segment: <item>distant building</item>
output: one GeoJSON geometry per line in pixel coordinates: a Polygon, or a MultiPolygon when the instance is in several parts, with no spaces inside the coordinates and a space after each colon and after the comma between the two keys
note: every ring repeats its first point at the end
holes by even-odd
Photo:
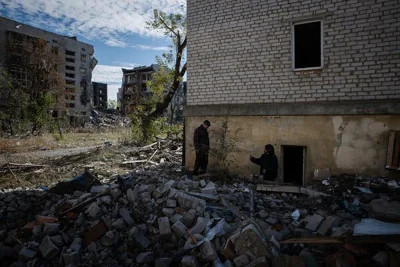
{"type": "Polygon", "coordinates": [[[152,74],[156,71],[156,65],[149,66],[144,66],[138,67],[131,69],[122,69],[123,74],[122,85],[122,95],[118,95],[121,102],[121,112],[124,114],[128,114],[132,112],[140,102],[141,97],[145,94],[149,92],[149,88],[147,88],[146,83],[150,78],[152,74]]]}
{"type": "Polygon", "coordinates": [[[14,53],[16,47],[22,45],[25,39],[34,38],[45,40],[47,44],[57,51],[65,61],[63,65],[58,67],[58,71],[64,76],[65,82],[65,106],[60,106],[54,107],[53,115],[59,117],[63,115],[67,115],[71,118],[78,116],[86,116],[90,115],[92,93],[91,86],[92,72],[98,61],[93,57],[94,51],[93,45],[88,44],[78,41],[76,37],[70,37],[64,36],[26,25],[6,18],[0,17],[0,71],[6,69],[14,79],[29,79],[29,74],[25,68],[19,64],[18,58],[24,57],[24,54],[19,53],[14,53]]]}
{"type": "Polygon", "coordinates": [[[104,83],[92,82],[93,92],[93,107],[99,109],[107,109],[107,84],[104,83]]]}

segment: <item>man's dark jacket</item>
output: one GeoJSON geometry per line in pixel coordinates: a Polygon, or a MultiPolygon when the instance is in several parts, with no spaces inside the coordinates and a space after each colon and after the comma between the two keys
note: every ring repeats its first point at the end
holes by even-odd
{"type": "Polygon", "coordinates": [[[195,150],[199,152],[208,152],[209,148],[209,137],[207,129],[202,126],[204,125],[200,125],[199,127],[195,129],[194,134],[194,142],[195,150]]]}
{"type": "Polygon", "coordinates": [[[256,164],[260,166],[260,175],[264,175],[264,179],[269,180],[275,180],[277,177],[278,162],[277,158],[275,154],[268,154],[264,153],[260,158],[251,158],[251,161],[256,164]]]}

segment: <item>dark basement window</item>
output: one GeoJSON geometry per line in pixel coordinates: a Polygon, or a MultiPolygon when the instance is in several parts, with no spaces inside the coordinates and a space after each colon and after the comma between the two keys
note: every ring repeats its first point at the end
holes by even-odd
{"type": "Polygon", "coordinates": [[[323,64],[322,31],[322,21],[313,21],[315,22],[298,23],[293,25],[293,45],[292,49],[293,55],[293,66],[295,70],[304,69],[309,69],[322,68],[323,64]]]}

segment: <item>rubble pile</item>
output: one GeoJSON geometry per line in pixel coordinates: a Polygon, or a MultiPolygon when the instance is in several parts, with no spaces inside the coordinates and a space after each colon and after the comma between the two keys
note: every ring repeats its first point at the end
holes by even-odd
{"type": "Polygon", "coordinates": [[[126,127],[131,125],[131,121],[128,117],[124,117],[115,113],[111,113],[103,112],[96,110],[93,109],[91,113],[90,121],[86,122],[84,127],[92,128],[95,127],[102,127],[113,128],[117,126],[120,127],[126,127]]]}
{"type": "Polygon", "coordinates": [[[207,175],[195,180],[191,177],[184,175],[171,164],[159,164],[157,168],[149,170],[139,170],[111,179],[109,183],[101,183],[92,175],[83,175],[74,180],[74,186],[56,186],[45,192],[37,190],[1,190],[0,195],[0,260],[4,265],[27,266],[183,266],[321,266],[355,266],[360,263],[366,266],[388,266],[398,259],[400,248],[398,236],[400,232],[399,222],[400,218],[400,203],[392,200],[389,196],[366,193],[356,190],[344,198],[338,198],[321,194],[308,195],[283,192],[266,193],[258,190],[262,186],[277,190],[277,185],[257,185],[241,183],[219,185],[211,181],[207,175]],[[364,246],[379,235],[380,240],[373,246],[364,246]]]}

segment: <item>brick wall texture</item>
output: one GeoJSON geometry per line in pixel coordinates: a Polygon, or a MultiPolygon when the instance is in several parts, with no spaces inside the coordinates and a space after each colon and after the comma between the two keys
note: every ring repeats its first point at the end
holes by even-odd
{"type": "Polygon", "coordinates": [[[188,105],[197,105],[231,103],[257,103],[290,102],[357,100],[400,99],[400,0],[351,0],[347,1],[335,0],[307,0],[303,1],[283,0],[187,0],[188,20],[188,105]],[[292,23],[298,19],[312,20],[312,18],[323,18],[323,40],[324,65],[322,70],[306,71],[293,71],[291,56],[292,23]]]}

